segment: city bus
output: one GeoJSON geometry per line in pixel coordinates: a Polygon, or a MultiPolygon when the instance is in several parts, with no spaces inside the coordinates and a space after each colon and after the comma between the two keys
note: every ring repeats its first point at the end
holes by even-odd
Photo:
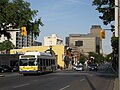
{"type": "Polygon", "coordinates": [[[56,61],[56,57],[52,55],[49,53],[34,51],[30,52],[32,51],[29,51],[27,52],[23,55],[20,55],[19,58],[19,73],[24,75],[33,74],[37,74],[45,72],[54,72],[55,71],[57,67],[55,66],[57,66],[56,61]]]}

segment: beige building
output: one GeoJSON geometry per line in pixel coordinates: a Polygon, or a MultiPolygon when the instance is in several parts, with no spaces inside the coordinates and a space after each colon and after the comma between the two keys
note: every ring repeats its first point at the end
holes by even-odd
{"type": "Polygon", "coordinates": [[[100,39],[101,38],[92,36],[89,34],[84,35],[86,34],[70,34],[69,37],[69,46],[74,50],[72,51],[77,51],[81,53],[95,52],[99,53],[99,48],[100,50],[99,46],[100,48],[100,44],[99,41],[100,39]]]}
{"type": "Polygon", "coordinates": [[[100,32],[102,29],[100,25],[92,25],[92,27],[90,29],[90,34],[96,37],[100,37],[100,32]]]}
{"type": "Polygon", "coordinates": [[[75,53],[76,51],[80,53],[94,52],[99,53],[103,53],[101,52],[102,48],[102,40],[100,38],[100,32],[102,29],[100,25],[92,25],[92,27],[90,29],[90,33],[88,34],[69,34],[69,37],[66,37],[66,45],[72,48],[72,49],[75,53]]]}
{"type": "MultiPolygon", "coordinates": [[[[100,37],[100,33],[102,29],[100,25],[92,25],[92,27],[90,29],[90,34],[94,36],[95,37],[100,37]]],[[[102,39],[99,40],[100,44],[100,53],[103,53],[102,44],[102,39]]]]}
{"type": "Polygon", "coordinates": [[[56,35],[57,34],[52,34],[52,36],[45,36],[44,39],[44,46],[48,46],[57,45],[63,45],[63,40],[56,35]]]}

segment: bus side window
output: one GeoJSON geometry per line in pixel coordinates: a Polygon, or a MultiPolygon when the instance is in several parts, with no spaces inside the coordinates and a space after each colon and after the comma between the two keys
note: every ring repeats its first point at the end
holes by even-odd
{"type": "Polygon", "coordinates": [[[55,64],[55,60],[53,58],[53,64],[55,64]]]}
{"type": "Polygon", "coordinates": [[[51,59],[49,59],[49,66],[51,66],[51,59]]]}
{"type": "Polygon", "coordinates": [[[52,59],[50,61],[52,66],[52,59]]]}
{"type": "Polygon", "coordinates": [[[40,65],[40,59],[38,57],[37,61],[37,65],[40,65]]]}
{"type": "Polygon", "coordinates": [[[46,60],[44,59],[42,59],[43,63],[43,66],[47,65],[46,64],[46,60]]]}
{"type": "Polygon", "coordinates": [[[49,66],[49,59],[46,59],[46,66],[49,66]]]}
{"type": "Polygon", "coordinates": [[[43,66],[43,59],[40,58],[39,60],[40,62],[40,66],[43,66]]]}
{"type": "Polygon", "coordinates": [[[51,61],[52,66],[54,63],[52,58],[51,61]]]}

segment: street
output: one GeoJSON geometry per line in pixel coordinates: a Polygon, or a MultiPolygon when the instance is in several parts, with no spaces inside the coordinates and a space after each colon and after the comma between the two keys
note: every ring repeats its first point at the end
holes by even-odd
{"type": "Polygon", "coordinates": [[[113,90],[113,86],[114,74],[113,70],[109,67],[109,69],[107,66],[103,65],[101,65],[96,73],[96,71],[88,71],[87,69],[84,71],[76,71],[69,69],[56,71],[55,73],[51,73],[39,75],[36,75],[24,76],[20,74],[16,73],[4,73],[4,76],[2,77],[0,77],[0,90],[113,90]]]}

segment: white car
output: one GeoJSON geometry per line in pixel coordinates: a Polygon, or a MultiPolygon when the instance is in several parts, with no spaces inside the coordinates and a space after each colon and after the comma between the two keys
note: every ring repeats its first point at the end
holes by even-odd
{"type": "Polygon", "coordinates": [[[79,71],[84,71],[84,66],[82,65],[78,65],[74,67],[74,70],[79,71]]]}

